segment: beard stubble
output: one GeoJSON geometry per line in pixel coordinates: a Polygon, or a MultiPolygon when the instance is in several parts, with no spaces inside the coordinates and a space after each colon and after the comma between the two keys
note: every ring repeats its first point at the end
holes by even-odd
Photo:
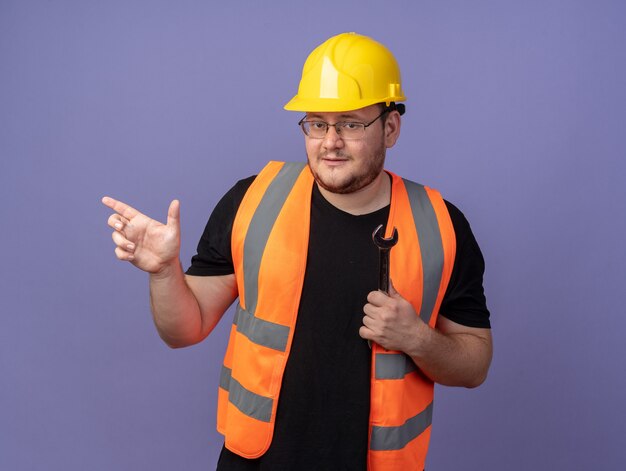
{"type": "MultiPolygon", "coordinates": [[[[384,146],[380,146],[368,161],[366,167],[359,173],[350,175],[348,179],[342,182],[334,183],[331,181],[324,181],[322,177],[311,165],[310,159],[307,158],[307,162],[317,184],[324,189],[335,194],[349,194],[360,190],[374,181],[383,170],[385,158],[385,150],[384,146]]],[[[333,153],[338,157],[345,158],[353,160],[350,155],[340,151],[333,153]]],[[[321,152],[317,157],[317,161],[320,162],[327,156],[327,152],[321,152]]]]}

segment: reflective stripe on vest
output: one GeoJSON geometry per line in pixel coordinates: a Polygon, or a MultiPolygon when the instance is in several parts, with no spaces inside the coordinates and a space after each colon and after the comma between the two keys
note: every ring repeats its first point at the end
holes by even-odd
{"type": "Polygon", "coordinates": [[[236,380],[232,378],[231,370],[223,365],[220,376],[220,387],[229,392],[229,401],[245,414],[258,420],[265,422],[270,422],[272,407],[272,400],[256,394],[246,389],[236,380]]]}
{"type": "Polygon", "coordinates": [[[422,303],[418,314],[425,323],[429,323],[439,291],[444,262],[444,258],[441,235],[433,206],[423,186],[414,182],[403,179],[409,199],[417,231],[420,247],[428,247],[428,250],[421,250],[424,277],[422,303]]]}
{"type": "Polygon", "coordinates": [[[405,447],[411,441],[423,433],[432,424],[432,415],[433,403],[431,402],[425,410],[407,420],[403,425],[394,427],[385,427],[373,426],[370,446],[370,450],[375,451],[384,451],[399,450],[405,447]]]}
{"type": "Polygon", "coordinates": [[[306,164],[298,162],[292,162],[284,164],[266,191],[253,216],[244,244],[244,276],[245,304],[248,312],[253,316],[258,302],[258,282],[261,260],[270,234],[278,215],[297,179],[306,164]]]}
{"type": "Polygon", "coordinates": [[[375,378],[383,380],[399,380],[404,378],[408,374],[414,371],[417,369],[413,361],[408,356],[403,353],[376,353],[375,368],[375,378]]]}
{"type": "Polygon", "coordinates": [[[256,317],[239,305],[237,305],[236,312],[234,317],[233,324],[237,326],[237,331],[241,333],[254,343],[279,351],[285,351],[290,331],[289,327],[267,321],[256,317]]]}

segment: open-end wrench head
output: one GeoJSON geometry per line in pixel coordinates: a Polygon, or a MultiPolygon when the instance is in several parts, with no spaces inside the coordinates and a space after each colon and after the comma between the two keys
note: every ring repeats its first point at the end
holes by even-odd
{"type": "Polygon", "coordinates": [[[395,246],[398,241],[398,231],[394,226],[393,230],[392,235],[389,239],[384,237],[383,225],[381,224],[373,231],[372,236],[373,241],[376,246],[380,249],[390,249],[395,246]]]}

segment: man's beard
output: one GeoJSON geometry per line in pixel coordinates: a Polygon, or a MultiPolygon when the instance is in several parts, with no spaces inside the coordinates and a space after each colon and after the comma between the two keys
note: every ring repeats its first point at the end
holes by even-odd
{"type": "MultiPolygon", "coordinates": [[[[337,194],[349,194],[358,191],[372,183],[378,176],[383,171],[385,158],[385,149],[383,147],[375,153],[373,158],[367,163],[367,167],[359,174],[350,175],[348,179],[344,181],[335,184],[333,181],[323,181],[321,176],[310,166],[310,159],[307,159],[310,168],[315,180],[319,186],[328,191],[337,194]]],[[[336,156],[351,159],[350,155],[340,152],[334,152],[336,156]]],[[[317,159],[320,161],[325,157],[326,153],[324,152],[318,155],[317,159]]]]}

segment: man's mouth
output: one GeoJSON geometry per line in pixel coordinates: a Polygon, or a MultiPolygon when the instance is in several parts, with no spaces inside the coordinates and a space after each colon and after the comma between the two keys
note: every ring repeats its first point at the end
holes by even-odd
{"type": "Polygon", "coordinates": [[[344,162],[348,160],[349,160],[347,156],[340,154],[333,154],[331,155],[327,154],[323,154],[320,159],[326,162],[338,162],[336,163],[344,162]]]}

